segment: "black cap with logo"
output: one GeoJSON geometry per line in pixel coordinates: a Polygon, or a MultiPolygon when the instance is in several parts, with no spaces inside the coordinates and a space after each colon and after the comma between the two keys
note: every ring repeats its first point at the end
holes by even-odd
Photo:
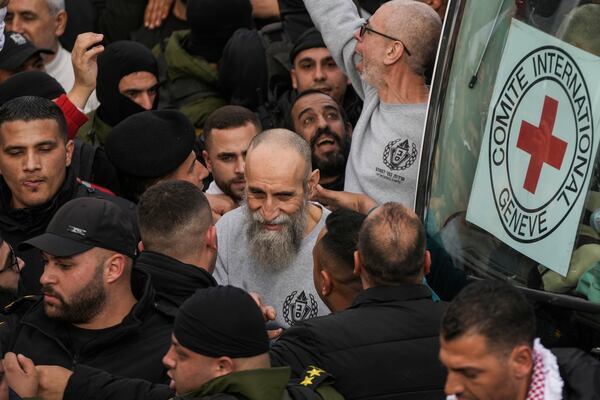
{"type": "Polygon", "coordinates": [[[34,46],[21,34],[14,32],[5,32],[5,42],[4,46],[0,52],[0,69],[6,69],[13,70],[21,67],[24,62],[32,56],[36,54],[54,54],[53,50],[45,49],[39,49],[34,46]]]}
{"type": "Polygon", "coordinates": [[[19,250],[25,250],[33,247],[56,257],[70,257],[97,247],[115,251],[122,254],[133,258],[136,252],[137,244],[133,226],[129,216],[116,204],[107,200],[88,197],[73,199],[66,203],[58,210],[49,223],[45,233],[19,244],[19,250]]]}

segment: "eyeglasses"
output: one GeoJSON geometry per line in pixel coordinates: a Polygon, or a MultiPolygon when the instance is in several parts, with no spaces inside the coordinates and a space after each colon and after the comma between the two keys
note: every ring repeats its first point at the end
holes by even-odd
{"type": "Polygon", "coordinates": [[[396,38],[377,31],[373,29],[368,27],[369,20],[368,22],[368,20],[360,27],[359,36],[362,39],[367,31],[374,33],[391,40],[400,42],[403,46],[408,56],[411,56],[411,53],[407,47],[401,40],[396,38]]]}
{"type": "Polygon", "coordinates": [[[0,270],[0,273],[7,271],[11,269],[16,273],[20,273],[20,271],[18,259],[15,253],[13,248],[7,243],[9,250],[4,266],[2,270],[0,270]]]}

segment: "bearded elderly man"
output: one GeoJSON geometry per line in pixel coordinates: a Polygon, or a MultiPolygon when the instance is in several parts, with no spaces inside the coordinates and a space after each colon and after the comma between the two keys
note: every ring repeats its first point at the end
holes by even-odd
{"type": "Polygon", "coordinates": [[[328,313],[326,306],[322,303],[315,291],[312,279],[312,249],[329,212],[319,205],[308,201],[309,195],[319,181],[319,170],[312,171],[310,146],[299,135],[287,130],[275,129],[265,131],[254,138],[248,149],[245,168],[246,182],[245,194],[247,202],[239,208],[224,215],[217,224],[219,243],[215,277],[220,284],[237,286],[261,295],[265,303],[274,306],[277,312],[276,322],[284,328],[303,320],[328,313]]]}

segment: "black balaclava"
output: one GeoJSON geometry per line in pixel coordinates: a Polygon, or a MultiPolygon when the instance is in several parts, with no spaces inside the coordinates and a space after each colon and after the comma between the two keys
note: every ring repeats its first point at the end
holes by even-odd
{"type": "MultiPolygon", "coordinates": [[[[98,71],[96,92],[100,105],[97,112],[99,117],[110,126],[114,126],[129,116],[146,110],[120,93],[118,87],[122,78],[132,73],[141,71],[150,72],[158,78],[158,67],[157,62],[151,51],[141,44],[131,41],[117,41],[107,46],[105,50],[98,58],[98,71]]],[[[153,104],[153,110],[158,106],[158,93],[153,104]]]]}
{"type": "Polygon", "coordinates": [[[45,72],[37,71],[26,71],[15,74],[9,78],[0,85],[0,105],[15,98],[23,96],[37,96],[52,100],[57,98],[65,92],[62,86],[52,77],[45,72]]]}
{"type": "Polygon", "coordinates": [[[269,352],[269,342],[262,313],[252,297],[242,289],[231,286],[219,286],[199,290],[181,305],[177,312],[173,329],[173,334],[182,346],[194,352],[210,357],[216,357],[227,356],[233,358],[239,358],[252,357],[269,352]]]}
{"type": "Polygon", "coordinates": [[[191,33],[185,47],[189,54],[204,57],[208,62],[216,63],[220,60],[224,48],[228,40],[237,29],[244,27],[249,28],[253,27],[252,8],[250,0],[187,0],[187,18],[191,33]]]}

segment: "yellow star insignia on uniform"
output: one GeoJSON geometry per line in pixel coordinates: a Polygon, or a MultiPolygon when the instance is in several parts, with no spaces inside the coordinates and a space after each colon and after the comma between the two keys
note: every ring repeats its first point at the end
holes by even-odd
{"type": "Polygon", "coordinates": [[[305,377],[303,381],[299,383],[302,385],[308,387],[308,386],[313,384],[313,381],[314,377],[307,377],[309,376],[305,377]]]}
{"type": "Polygon", "coordinates": [[[320,376],[324,371],[321,369],[314,367],[313,367],[306,373],[311,377],[320,376]]]}

